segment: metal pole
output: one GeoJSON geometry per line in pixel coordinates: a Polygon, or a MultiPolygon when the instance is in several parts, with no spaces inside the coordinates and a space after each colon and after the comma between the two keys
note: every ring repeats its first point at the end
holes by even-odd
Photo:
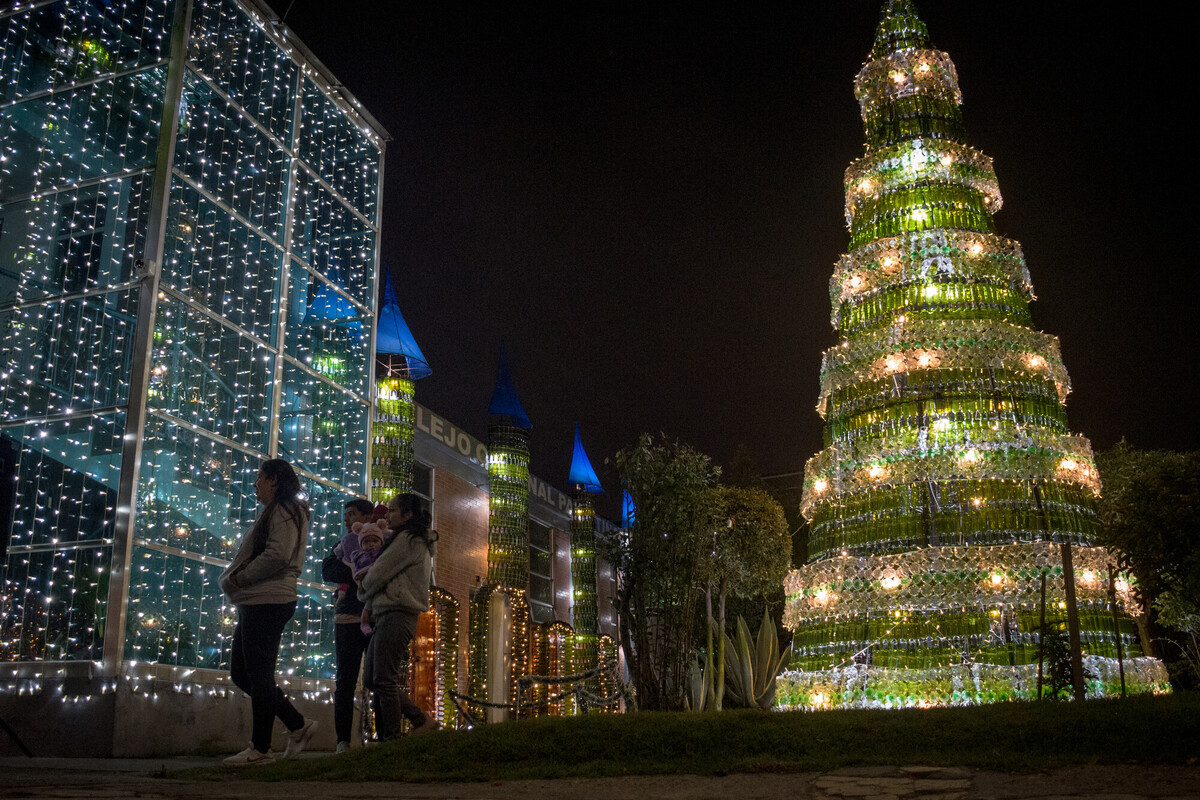
{"type": "Polygon", "coordinates": [[[1040,578],[1040,590],[1041,594],[1040,605],[1040,619],[1038,645],[1037,693],[1038,700],[1042,700],[1043,680],[1044,648],[1044,639],[1046,627],[1045,609],[1046,597],[1046,588],[1047,578],[1046,571],[1043,567],[1040,578]]]}
{"type": "Polygon", "coordinates": [[[1117,652],[1119,671],[1121,683],[1121,693],[1123,698],[1127,696],[1126,683],[1123,662],[1124,658],[1122,641],[1119,626],[1119,621],[1117,609],[1115,583],[1115,574],[1116,570],[1114,565],[1108,564],[1108,570],[1109,574],[1108,589],[1111,613],[1112,614],[1117,652]]]}
{"type": "Polygon", "coordinates": [[[1080,633],[1075,586],[1072,548],[1069,541],[1063,541],[1061,547],[1068,621],[1068,628],[1072,670],[1072,679],[1074,699],[1078,701],[1084,701],[1086,694],[1083,677],[1080,633]]]}
{"type": "Polygon", "coordinates": [[[192,13],[192,0],[182,0],[176,7],[171,33],[171,55],[167,70],[151,200],[142,261],[135,277],[139,280],[137,321],[134,334],[120,477],[118,486],[103,649],[103,674],[110,677],[119,675],[123,658],[139,473],[147,411],[152,349],[162,260],[165,245],[171,181],[192,13]]]}

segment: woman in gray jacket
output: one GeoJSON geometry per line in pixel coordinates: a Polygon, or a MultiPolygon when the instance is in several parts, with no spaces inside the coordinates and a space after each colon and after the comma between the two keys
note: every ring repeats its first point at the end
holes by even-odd
{"type": "Polygon", "coordinates": [[[381,741],[399,736],[402,717],[408,719],[416,736],[438,729],[438,722],[426,716],[401,688],[400,669],[407,663],[409,646],[416,630],[418,616],[428,610],[432,558],[436,553],[437,532],[429,530],[430,515],[421,508],[420,500],[415,494],[405,493],[392,498],[388,505],[388,524],[395,533],[360,582],[359,598],[365,602],[364,621],[373,621],[374,631],[366,651],[363,672],[363,683],[373,694],[377,733],[381,741]]]}
{"type": "Polygon", "coordinates": [[[231,679],[252,698],[253,737],[248,748],[224,761],[225,765],[236,766],[271,763],[275,760],[270,749],[272,729],[277,715],[291,733],[284,758],[298,755],[316,732],[317,721],[303,718],[275,682],[275,668],[283,630],[297,608],[297,580],[304,564],[310,512],[296,475],[289,463],[278,458],[263,462],[254,485],[257,499],[265,508],[243,538],[234,559],[218,579],[222,589],[237,609],[238,620],[232,640],[231,679]]]}

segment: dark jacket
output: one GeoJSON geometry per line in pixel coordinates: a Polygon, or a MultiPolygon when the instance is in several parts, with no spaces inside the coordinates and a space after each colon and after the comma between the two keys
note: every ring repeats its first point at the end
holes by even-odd
{"type": "Polygon", "coordinates": [[[335,614],[343,614],[360,617],[365,604],[357,597],[358,587],[353,578],[351,568],[331,551],[330,555],[324,560],[322,567],[322,578],[325,582],[333,584],[345,584],[349,587],[341,595],[335,605],[335,614]]]}

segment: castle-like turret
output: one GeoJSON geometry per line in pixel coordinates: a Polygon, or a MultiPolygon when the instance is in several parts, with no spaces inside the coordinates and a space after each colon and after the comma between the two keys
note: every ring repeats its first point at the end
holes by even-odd
{"type": "Polygon", "coordinates": [[[390,271],[385,278],[385,299],[377,322],[375,419],[372,426],[371,475],[371,501],[385,504],[392,496],[412,490],[415,428],[415,381],[430,375],[431,370],[400,311],[390,271]]]}

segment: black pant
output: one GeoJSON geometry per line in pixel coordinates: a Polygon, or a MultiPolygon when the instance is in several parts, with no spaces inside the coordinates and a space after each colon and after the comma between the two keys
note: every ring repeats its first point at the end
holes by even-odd
{"type": "Polygon", "coordinates": [[[408,719],[414,728],[426,722],[425,713],[411,700],[402,687],[405,681],[401,676],[401,670],[407,667],[410,643],[415,633],[418,620],[418,614],[396,611],[382,614],[375,619],[374,631],[367,649],[363,677],[364,686],[372,691],[377,735],[380,740],[388,740],[399,736],[401,728],[401,717],[408,719]]]}
{"type": "Polygon", "coordinates": [[[334,697],[335,729],[338,742],[350,742],[354,705],[354,696],[363,654],[371,638],[363,633],[359,622],[352,623],[338,623],[335,627],[336,675],[334,697]]]}
{"type": "Polygon", "coordinates": [[[265,753],[270,749],[274,721],[277,716],[291,732],[304,726],[304,718],[293,706],[275,682],[275,670],[283,629],[294,613],[298,604],[294,601],[289,603],[246,605],[238,606],[238,622],[233,636],[230,671],[233,682],[251,697],[253,722],[252,743],[255,749],[265,753]]]}

